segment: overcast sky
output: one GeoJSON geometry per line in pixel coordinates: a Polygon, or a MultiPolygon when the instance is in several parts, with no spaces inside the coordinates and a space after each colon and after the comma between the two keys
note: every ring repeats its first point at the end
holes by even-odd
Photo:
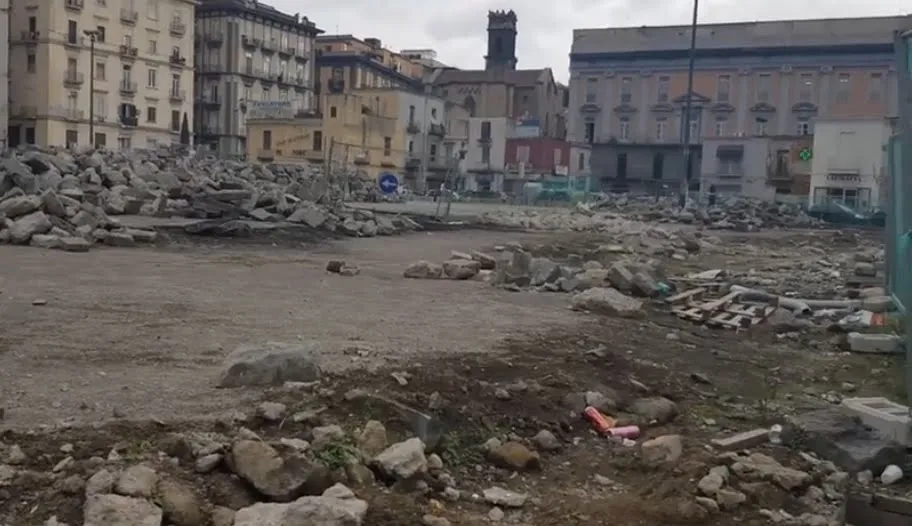
{"type": "MultiPolygon", "coordinates": [[[[512,3],[500,0],[335,0],[328,2],[303,2],[299,0],[264,0],[289,14],[299,13],[309,18],[328,33],[352,34],[360,38],[378,37],[386,47],[397,51],[404,48],[431,48],[437,51],[439,61],[463,69],[481,69],[486,48],[486,18],[488,9],[514,9],[518,16],[518,56],[520,68],[552,67],[558,79],[566,81],[572,32],[574,28],[653,25],[690,24],[693,3],[689,0],[527,0],[512,3]]],[[[910,9],[908,2],[895,0],[700,0],[700,20],[704,22],[723,22],[778,19],[901,15],[910,9]]]]}

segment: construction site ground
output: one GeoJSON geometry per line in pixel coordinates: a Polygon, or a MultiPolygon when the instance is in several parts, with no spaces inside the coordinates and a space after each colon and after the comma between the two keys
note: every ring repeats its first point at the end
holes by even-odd
{"type": "MultiPolygon", "coordinates": [[[[566,248],[593,240],[558,235],[466,230],[415,233],[387,238],[327,240],[284,238],[269,243],[200,240],[173,234],[169,243],[142,249],[98,249],[83,255],[0,245],[4,272],[0,278],[0,442],[21,445],[36,476],[0,490],[0,525],[42,525],[52,514],[72,526],[82,524],[83,494],[70,494],[50,472],[64,456],[60,446],[70,443],[75,461],[106,455],[113,448],[136,460],[155,458],[174,431],[224,429],[238,411],[250,415],[262,399],[285,402],[292,411],[324,406],[323,420],[353,430],[372,418],[384,422],[396,439],[408,437],[409,427],[383,407],[342,397],[353,388],[379,393],[425,411],[434,392],[445,402],[437,412],[447,431],[439,451],[447,469],[470,495],[494,484],[530,493],[532,499],[513,522],[530,526],[583,525],[766,524],[757,508],[797,505],[786,496],[780,503],[757,502],[734,514],[707,516],[692,510],[694,487],[713,455],[706,447],[710,439],[783,421],[783,415],[804,409],[803,393],[837,391],[850,382],[856,396],[895,396],[902,384],[900,367],[889,357],[851,355],[832,348],[826,331],[806,331],[797,339],[783,339],[764,324],[745,332],[710,329],[679,319],[650,304],[645,318],[628,319],[571,312],[568,294],[500,290],[480,281],[404,280],[403,269],[414,260],[444,261],[452,250],[471,251],[513,241],[566,248]],[[642,464],[635,452],[597,436],[562,404],[568,393],[598,390],[601,385],[638,397],[637,388],[676,401],[681,415],[670,424],[644,430],[645,437],[681,434],[686,453],[671,467],[642,464]],[[318,342],[325,351],[318,357],[327,373],[317,391],[292,394],[279,390],[213,388],[217,372],[225,356],[240,345],[267,342],[318,342]],[[543,454],[541,472],[514,476],[487,469],[481,445],[492,436],[532,436],[542,429],[552,430],[565,444],[561,451],[543,454]],[[360,275],[348,277],[325,272],[329,259],[342,259],[361,268],[360,275]],[[510,400],[495,396],[496,388],[520,383],[537,387],[511,390],[510,400]],[[402,372],[409,376],[404,386],[390,375],[402,372]]],[[[427,497],[374,485],[355,492],[370,503],[367,526],[418,525],[432,510],[458,525],[489,524],[488,506],[470,497],[437,510],[427,497]]],[[[759,247],[738,257],[735,252],[669,267],[669,274],[710,268],[753,268],[783,261],[764,261],[757,253],[798,235],[813,241],[815,234],[779,232],[736,236],[729,241],[759,247]]],[[[236,478],[177,469],[213,504],[233,507],[240,498],[236,478]]],[[[249,419],[244,425],[266,437],[294,437],[302,428],[249,419]]],[[[785,464],[793,452],[771,451],[785,464]]]]}

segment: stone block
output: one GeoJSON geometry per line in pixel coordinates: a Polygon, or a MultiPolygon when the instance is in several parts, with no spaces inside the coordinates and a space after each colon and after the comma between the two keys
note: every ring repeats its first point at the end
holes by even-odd
{"type": "Polygon", "coordinates": [[[912,446],[912,431],[909,426],[912,422],[908,407],[894,402],[882,397],[872,398],[845,398],[840,406],[846,414],[859,418],[862,423],[875,429],[885,436],[908,447],[912,446]]]}
{"type": "Polygon", "coordinates": [[[740,433],[726,438],[711,439],[712,446],[723,451],[734,451],[754,448],[765,444],[769,439],[769,429],[762,428],[740,433]]]}
{"type": "Polygon", "coordinates": [[[906,453],[903,446],[848,415],[838,408],[828,408],[788,417],[782,435],[784,442],[791,446],[812,451],[821,458],[832,461],[845,471],[854,472],[870,470],[874,473],[879,473],[890,464],[904,465],[906,453]]]}
{"type": "Polygon", "coordinates": [[[895,334],[873,333],[863,333],[853,332],[848,334],[847,339],[848,348],[853,352],[869,354],[894,354],[902,352],[902,347],[903,343],[902,338],[895,334]]]}
{"type": "Polygon", "coordinates": [[[884,295],[874,296],[863,297],[862,302],[862,308],[877,313],[882,313],[892,311],[894,307],[892,297],[884,295]]]}

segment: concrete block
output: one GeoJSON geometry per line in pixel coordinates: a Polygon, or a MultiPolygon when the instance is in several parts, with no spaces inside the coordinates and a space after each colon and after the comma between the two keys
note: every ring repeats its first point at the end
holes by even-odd
{"type": "Polygon", "coordinates": [[[761,428],[737,434],[732,437],[712,439],[711,444],[716,448],[726,451],[734,451],[758,447],[768,442],[769,438],[769,430],[765,428],[761,428]]]}
{"type": "Polygon", "coordinates": [[[867,287],[860,290],[859,294],[861,298],[869,298],[881,296],[885,296],[886,295],[885,291],[883,287],[867,287]]]}
{"type": "Polygon", "coordinates": [[[908,407],[891,401],[883,397],[867,398],[845,398],[841,405],[845,413],[858,418],[865,424],[877,430],[883,435],[895,441],[908,447],[912,446],[912,431],[909,430],[912,423],[908,407]]]}
{"type": "Polygon", "coordinates": [[[892,297],[884,295],[879,296],[873,296],[863,297],[862,302],[862,308],[877,313],[882,313],[892,311],[894,308],[892,297]]]}
{"type": "Polygon", "coordinates": [[[854,273],[856,276],[867,277],[876,277],[876,270],[873,263],[863,262],[856,262],[854,269],[854,273]]]}
{"type": "Polygon", "coordinates": [[[819,410],[788,417],[782,435],[783,441],[788,445],[812,451],[821,458],[832,461],[845,471],[854,472],[870,470],[874,473],[881,473],[885,467],[891,464],[905,465],[906,453],[905,447],[882,434],[877,430],[865,425],[855,418],[844,413],[842,409],[837,407],[819,410]]]}
{"type": "Polygon", "coordinates": [[[847,341],[850,350],[854,352],[872,354],[896,354],[902,352],[902,338],[894,334],[872,333],[863,333],[853,332],[848,334],[847,341]]]}

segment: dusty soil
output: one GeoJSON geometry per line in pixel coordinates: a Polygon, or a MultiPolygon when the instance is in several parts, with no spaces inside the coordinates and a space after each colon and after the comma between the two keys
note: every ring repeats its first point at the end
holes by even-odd
{"type": "MultiPolygon", "coordinates": [[[[818,396],[852,382],[858,396],[897,393],[901,368],[890,358],[853,356],[838,351],[825,330],[803,332],[797,339],[781,338],[762,325],[745,334],[708,329],[676,319],[654,304],[645,319],[632,320],[572,313],[566,295],[496,290],[480,282],[403,280],[401,270],[411,260],[444,260],[451,250],[468,250],[515,240],[552,247],[588,245],[598,239],[465,231],[334,242],[327,246],[240,246],[227,242],[202,246],[185,239],[164,249],[99,250],[86,254],[68,254],[25,248],[0,247],[5,270],[0,325],[0,405],[6,409],[2,442],[20,444],[29,456],[28,467],[45,473],[64,457],[60,445],[72,443],[77,464],[116,448],[128,459],[147,459],[169,450],[172,432],[196,429],[229,431],[233,410],[250,414],[258,399],[282,401],[293,411],[323,407],[322,420],[353,431],[369,419],[381,419],[396,438],[411,434],[408,424],[385,406],[342,396],[353,388],[379,393],[425,411],[435,391],[445,402],[436,412],[448,432],[439,450],[449,471],[470,494],[495,484],[529,493],[534,501],[518,512],[508,512],[508,520],[530,526],[585,525],[766,524],[755,512],[759,506],[801,512],[796,496],[778,492],[755,501],[741,513],[707,517],[693,508],[694,483],[706,473],[708,439],[781,421],[784,414],[825,404],[818,396]],[[660,394],[677,402],[681,414],[673,423],[644,431],[647,438],[673,433],[683,434],[686,451],[681,461],[670,467],[644,466],[634,451],[600,439],[562,404],[568,393],[613,388],[631,397],[660,394]],[[210,386],[221,359],[238,344],[265,341],[315,340],[326,344],[322,360],[330,373],[315,393],[212,390],[210,386]],[[487,467],[480,445],[490,437],[530,437],[542,429],[552,430],[565,444],[561,452],[544,454],[542,473],[516,475],[487,467]],[[329,258],[342,258],[363,268],[357,277],[328,276],[323,269],[329,258]],[[67,428],[35,436],[25,429],[42,425],[96,423],[114,419],[104,426],[67,428]],[[408,372],[411,380],[403,387],[389,375],[394,372],[408,372]],[[511,400],[495,398],[497,387],[510,387],[511,400]],[[614,482],[594,481],[597,474],[614,482]]],[[[71,524],[81,524],[82,495],[61,490],[59,478],[37,476],[5,493],[0,487],[0,522],[38,526],[52,514],[71,524]]],[[[705,263],[672,263],[669,272],[724,265],[743,269],[782,263],[777,251],[814,242],[815,235],[733,238],[725,252],[706,256],[705,263]],[[746,253],[736,250],[739,243],[755,247],[746,253]]],[[[371,503],[367,526],[414,525],[435,506],[428,498],[374,486],[356,492],[371,503]]],[[[226,474],[199,475],[180,470],[212,503],[237,508],[253,498],[226,474]]],[[[486,505],[467,499],[446,505],[440,513],[458,525],[489,524],[486,505]]],[[[306,436],[306,424],[267,424],[250,416],[243,424],[264,436],[306,436]]],[[[768,449],[785,462],[795,462],[794,451],[768,449]]]]}

